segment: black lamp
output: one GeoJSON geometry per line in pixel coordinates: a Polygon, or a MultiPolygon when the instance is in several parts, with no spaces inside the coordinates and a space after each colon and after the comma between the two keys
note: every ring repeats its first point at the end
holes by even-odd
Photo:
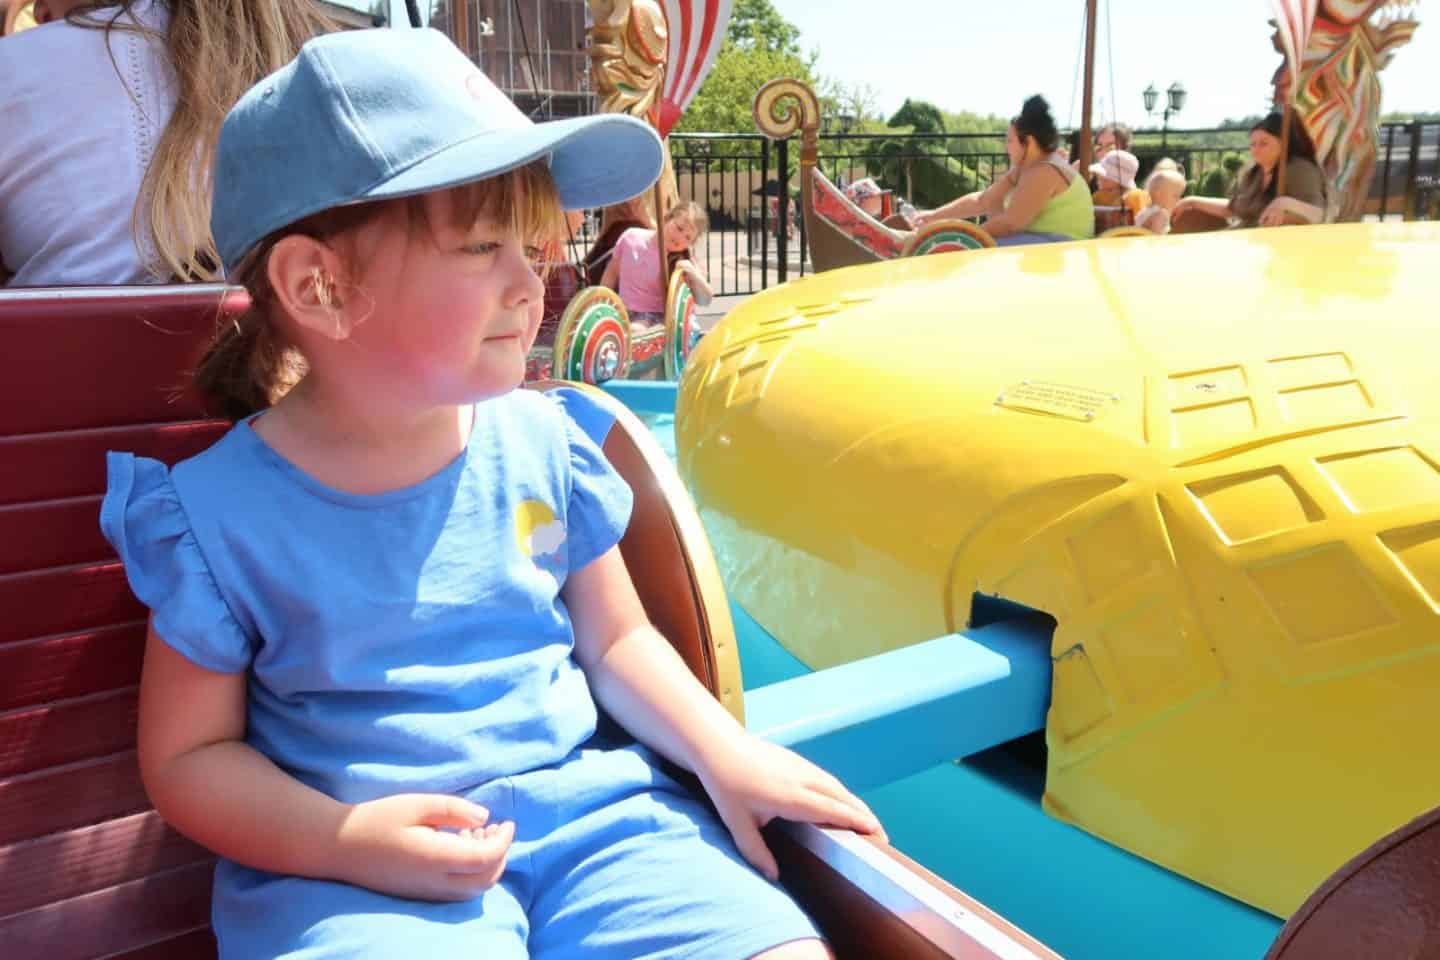
{"type": "Polygon", "coordinates": [[[1158,96],[1158,92],[1152,82],[1143,92],[1143,100],[1146,113],[1149,114],[1153,112],[1158,96]]]}
{"type": "Polygon", "coordinates": [[[1169,111],[1177,113],[1182,110],[1188,93],[1178,80],[1167,89],[1168,107],[1169,111]]]}

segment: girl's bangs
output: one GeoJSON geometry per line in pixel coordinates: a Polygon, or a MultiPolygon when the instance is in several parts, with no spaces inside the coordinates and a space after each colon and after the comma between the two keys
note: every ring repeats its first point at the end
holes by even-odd
{"type": "Polygon", "coordinates": [[[545,160],[538,160],[526,165],[488,179],[456,188],[453,226],[467,229],[481,219],[505,225],[516,233],[539,246],[559,244],[565,233],[565,220],[557,189],[545,160]]]}

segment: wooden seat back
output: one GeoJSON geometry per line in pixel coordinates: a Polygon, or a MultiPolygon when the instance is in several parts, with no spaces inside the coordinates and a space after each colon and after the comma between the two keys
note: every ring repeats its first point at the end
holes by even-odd
{"type": "Polygon", "coordinates": [[[153,812],[141,786],[134,753],[137,688],[147,612],[127,588],[122,568],[98,530],[98,508],[105,483],[104,450],[121,448],[172,462],[205,449],[227,426],[207,418],[185,379],[224,309],[244,308],[244,296],[214,285],[179,289],[142,288],[0,293],[0,354],[6,362],[0,381],[0,942],[5,956],[73,960],[100,957],[207,956],[215,950],[208,930],[211,854],[170,830],[153,812]]]}

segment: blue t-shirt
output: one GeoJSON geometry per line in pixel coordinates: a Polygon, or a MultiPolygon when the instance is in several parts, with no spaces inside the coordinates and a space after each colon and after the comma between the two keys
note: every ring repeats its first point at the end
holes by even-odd
{"type": "Polygon", "coordinates": [[[172,647],[204,669],[249,673],[246,741],[299,780],[345,803],[410,791],[461,793],[490,780],[561,762],[595,733],[596,709],[584,676],[572,658],[573,630],[559,591],[568,576],[616,545],[629,520],[632,493],[597,447],[614,418],[578,391],[516,391],[478,405],[467,449],[442,471],[414,486],[377,495],[349,495],[321,484],[278,455],[243,421],[207,451],[168,470],[159,461],[112,453],[100,524],[123,561],[134,593],[152,609],[155,631],[172,647]]]}

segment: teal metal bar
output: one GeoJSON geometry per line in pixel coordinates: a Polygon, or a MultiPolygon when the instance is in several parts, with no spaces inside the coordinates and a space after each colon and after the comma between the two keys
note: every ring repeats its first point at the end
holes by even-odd
{"type": "Polygon", "coordinates": [[[615,397],[637,414],[674,414],[678,384],[670,381],[609,380],[600,385],[603,390],[615,397]]]}
{"type": "Polygon", "coordinates": [[[940,638],[747,691],[744,698],[747,727],[760,736],[793,749],[832,772],[853,789],[866,789],[893,781],[1043,729],[1051,688],[1050,636],[1054,621],[1040,615],[1031,615],[940,638]]]}

